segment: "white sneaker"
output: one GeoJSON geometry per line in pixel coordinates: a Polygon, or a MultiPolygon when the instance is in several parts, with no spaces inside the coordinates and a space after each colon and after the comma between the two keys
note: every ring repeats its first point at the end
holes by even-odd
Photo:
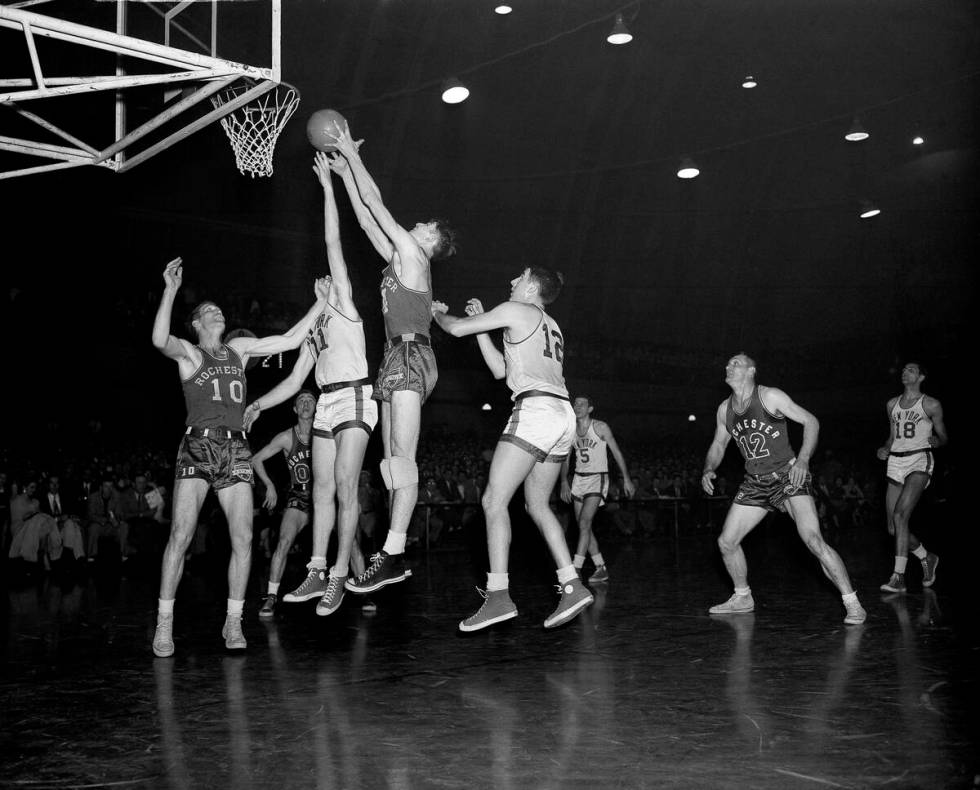
{"type": "Polygon", "coordinates": [[[221,632],[222,636],[225,640],[225,647],[229,650],[243,650],[247,647],[247,643],[242,631],[241,622],[241,616],[235,615],[228,615],[221,632]]]}
{"type": "Polygon", "coordinates": [[[850,625],[858,625],[865,622],[867,615],[865,610],[856,599],[851,603],[845,603],[845,607],[847,613],[844,619],[844,623],[850,625]]]}
{"type": "Polygon", "coordinates": [[[754,611],[754,601],[751,593],[744,595],[734,594],[724,603],[714,606],[709,609],[709,614],[735,614],[748,613],[754,611]]]}
{"type": "Polygon", "coordinates": [[[175,648],[172,635],[173,621],[173,614],[158,614],[155,636],[152,643],[153,654],[158,657],[169,657],[174,654],[175,648]]]}

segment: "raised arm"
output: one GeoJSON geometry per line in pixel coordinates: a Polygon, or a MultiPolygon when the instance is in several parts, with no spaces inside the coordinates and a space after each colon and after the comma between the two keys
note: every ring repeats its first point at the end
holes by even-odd
{"type": "Polygon", "coordinates": [[[244,359],[250,356],[267,356],[298,348],[302,343],[326,304],[329,291],[329,282],[324,278],[318,278],[314,283],[316,300],[301,320],[283,334],[279,335],[272,335],[261,338],[239,337],[228,342],[244,359]]]}
{"type": "Polygon", "coordinates": [[[809,462],[816,448],[819,434],[819,421],[814,415],[794,402],[785,392],[773,387],[760,388],[760,398],[770,413],[781,414],[803,426],[803,436],[802,443],[794,464],[789,473],[790,481],[795,485],[801,485],[809,469],[809,462]]]}
{"type": "MultiPolygon", "coordinates": [[[[386,263],[391,260],[395,249],[390,239],[382,230],[361,197],[352,171],[343,155],[337,155],[328,159],[331,170],[341,176],[355,214],[359,224],[376,250],[386,263]]],[[[359,146],[362,141],[355,141],[354,146],[359,146]]]]}
{"type": "Polygon", "coordinates": [[[629,474],[625,459],[618,445],[608,424],[602,421],[596,421],[596,434],[605,440],[610,451],[620,470],[623,480],[623,490],[628,498],[632,498],[635,492],[635,486],[629,474]]]}
{"type": "Polygon", "coordinates": [[[716,430],[711,444],[706,454],[701,481],[703,490],[709,495],[714,495],[714,480],[716,476],[716,470],[723,460],[726,448],[731,438],[726,423],[726,407],[727,401],[722,401],[716,412],[716,430]]]}
{"type": "Polygon", "coordinates": [[[276,406],[294,396],[298,393],[313,367],[315,360],[312,352],[305,348],[300,350],[299,355],[289,375],[268,392],[256,399],[246,408],[243,419],[245,430],[249,431],[260,415],[261,411],[276,406]]]}
{"type": "MultiPolygon", "coordinates": [[[[331,174],[331,161],[324,152],[318,152],[315,157],[313,169],[323,189],[324,195],[324,235],[327,252],[328,264],[332,281],[329,300],[335,306],[347,317],[355,320],[359,317],[352,297],[352,288],[340,241],[339,222],[331,174]]],[[[338,154],[334,159],[343,159],[338,154]]]]}
{"type": "Polygon", "coordinates": [[[167,357],[178,361],[184,360],[190,363],[189,343],[172,335],[170,330],[171,326],[173,305],[178,291],[182,282],[182,259],[179,257],[172,260],[166,265],[163,275],[165,285],[154,321],[152,333],[152,342],[155,348],[167,357]]]}
{"type": "MultiPolygon", "coordinates": [[[[359,198],[368,210],[375,223],[394,247],[402,254],[408,253],[413,254],[418,248],[417,243],[410,233],[397,222],[384,204],[378,186],[368,172],[360,156],[357,145],[351,138],[348,130],[343,129],[336,139],[336,147],[347,161],[359,198]]],[[[390,253],[385,260],[390,260],[390,253]]]]}

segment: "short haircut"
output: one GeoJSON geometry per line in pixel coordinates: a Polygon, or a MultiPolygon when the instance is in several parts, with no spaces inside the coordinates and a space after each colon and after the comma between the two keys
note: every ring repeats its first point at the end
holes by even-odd
{"type": "Polygon", "coordinates": [[[301,388],[297,394],[294,399],[294,405],[298,404],[300,398],[305,395],[311,396],[316,403],[318,396],[311,389],[307,388],[301,388]]]}
{"type": "Polygon", "coordinates": [[[433,246],[432,260],[443,260],[455,254],[456,248],[457,233],[447,220],[440,218],[435,218],[428,221],[435,224],[438,237],[437,243],[433,246]]]}
{"type": "Polygon", "coordinates": [[[537,283],[539,287],[539,295],[543,304],[547,305],[552,303],[560,294],[565,279],[561,273],[545,267],[536,266],[534,267],[529,267],[529,274],[537,283]]]}
{"type": "Polygon", "coordinates": [[[572,401],[580,399],[584,399],[588,403],[589,407],[594,408],[595,406],[595,401],[590,395],[584,394],[579,393],[579,394],[574,395],[572,401]]]}
{"type": "Polygon", "coordinates": [[[916,360],[909,360],[904,363],[903,369],[910,365],[914,365],[918,368],[920,376],[927,376],[927,370],[926,366],[916,360]]]}
{"type": "Polygon", "coordinates": [[[193,325],[194,321],[198,320],[204,307],[207,305],[213,305],[217,306],[217,303],[210,299],[206,299],[199,302],[192,310],[186,322],[186,326],[190,333],[196,334],[197,330],[193,325]]]}

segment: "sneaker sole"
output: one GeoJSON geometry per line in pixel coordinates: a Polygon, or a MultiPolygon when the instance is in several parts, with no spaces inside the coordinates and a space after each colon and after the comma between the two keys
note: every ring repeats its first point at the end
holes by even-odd
{"type": "Polygon", "coordinates": [[[518,612],[515,607],[513,611],[470,625],[466,625],[465,621],[459,622],[459,630],[463,632],[474,632],[498,623],[513,619],[518,616],[518,612]]]}
{"type": "Polygon", "coordinates": [[[578,613],[590,605],[594,602],[594,597],[590,595],[581,600],[565,611],[558,617],[552,620],[547,620],[543,623],[545,628],[553,628],[563,624],[574,618],[578,613]]]}
{"type": "Polygon", "coordinates": [[[296,595],[292,593],[286,594],[283,599],[284,602],[305,602],[317,597],[321,597],[326,591],[326,589],[319,591],[315,591],[308,594],[300,595],[296,595]]]}
{"type": "Polygon", "coordinates": [[[175,651],[173,647],[171,647],[168,649],[159,648],[154,644],[152,648],[154,654],[156,657],[165,658],[173,656],[175,651]]]}
{"type": "Polygon", "coordinates": [[[899,588],[893,587],[887,584],[880,585],[880,591],[892,593],[905,593],[908,588],[899,588]]]}
{"type": "Polygon", "coordinates": [[[748,608],[736,609],[716,610],[713,608],[708,610],[709,615],[731,615],[752,613],[754,610],[754,606],[748,608]]]}
{"type": "Polygon", "coordinates": [[[226,650],[232,651],[236,651],[245,650],[247,647],[247,641],[243,640],[242,644],[233,644],[228,641],[227,637],[223,633],[222,636],[225,640],[225,646],[226,650]]]}
{"type": "Polygon", "coordinates": [[[398,583],[403,581],[412,575],[412,570],[406,570],[403,575],[399,577],[386,579],[376,583],[369,587],[361,587],[351,586],[352,582],[345,582],[345,590],[349,591],[356,594],[367,594],[380,589],[388,585],[398,583]]]}
{"type": "Polygon", "coordinates": [[[866,620],[866,614],[859,619],[849,616],[845,617],[844,623],[848,625],[859,625],[863,624],[866,620]]]}
{"type": "Polygon", "coordinates": [[[318,604],[316,608],[316,615],[321,616],[328,616],[338,610],[340,606],[343,601],[343,595],[333,608],[328,608],[319,604],[318,604]]]}
{"type": "Polygon", "coordinates": [[[935,565],[933,568],[933,572],[931,577],[928,581],[924,579],[922,583],[923,587],[928,588],[934,584],[936,580],[936,572],[938,568],[939,558],[937,557],[935,565]]]}

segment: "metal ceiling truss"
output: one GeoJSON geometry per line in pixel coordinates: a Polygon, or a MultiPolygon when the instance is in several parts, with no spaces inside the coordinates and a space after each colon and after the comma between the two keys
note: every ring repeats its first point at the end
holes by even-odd
{"type": "MultiPolygon", "coordinates": [[[[103,167],[123,173],[276,87],[281,81],[279,52],[280,0],[273,0],[273,60],[271,68],[258,67],[214,57],[217,20],[217,0],[212,0],[212,28],[211,55],[172,47],[123,34],[127,20],[126,0],[117,0],[116,33],[23,10],[30,2],[19,3],[17,7],[0,5],[0,27],[22,32],[33,76],[28,78],[0,78],[0,104],[68,145],[0,135],[0,150],[53,160],[46,164],[0,172],[0,179],[89,165],[103,167]],[[106,147],[94,146],[44,117],[36,105],[33,112],[20,105],[40,100],[107,92],[114,92],[115,140],[106,147]],[[117,54],[114,74],[75,76],[54,76],[46,71],[36,45],[39,37],[117,54]],[[125,90],[152,85],[174,86],[174,92],[183,92],[182,98],[133,130],[126,130],[125,90]],[[137,152],[135,145],[151,133],[239,80],[245,80],[251,87],[202,116],[187,122],[158,142],[137,152]],[[123,72],[121,57],[165,67],[166,71],[136,74],[123,72]]],[[[171,27],[177,27],[175,17],[193,2],[182,2],[163,15],[166,25],[165,41],[169,43],[171,27]]]]}

